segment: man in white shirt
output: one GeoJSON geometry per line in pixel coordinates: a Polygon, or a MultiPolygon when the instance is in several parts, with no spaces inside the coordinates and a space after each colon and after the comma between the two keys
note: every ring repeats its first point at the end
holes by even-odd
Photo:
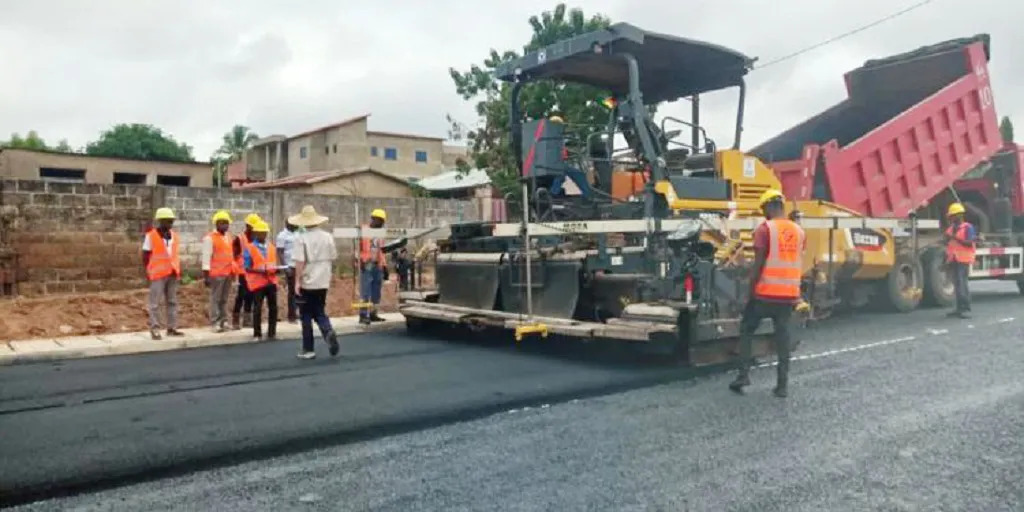
{"type": "Polygon", "coordinates": [[[295,298],[295,294],[290,292],[295,289],[295,265],[292,255],[292,251],[296,237],[298,236],[297,227],[289,222],[283,230],[277,235],[275,243],[278,254],[278,260],[281,264],[286,266],[285,275],[287,283],[287,321],[294,324],[297,320],[297,311],[295,298]]]}
{"type": "Polygon", "coordinates": [[[317,213],[312,205],[304,206],[301,213],[287,219],[289,223],[306,230],[295,238],[292,250],[292,259],[295,265],[295,283],[291,293],[297,297],[301,313],[302,339],[302,349],[297,356],[301,359],[315,359],[313,329],[312,325],[315,320],[323,337],[328,343],[331,356],[336,356],[340,349],[336,334],[325,311],[326,299],[333,275],[333,264],[337,257],[337,250],[333,236],[320,227],[330,219],[317,213]]]}

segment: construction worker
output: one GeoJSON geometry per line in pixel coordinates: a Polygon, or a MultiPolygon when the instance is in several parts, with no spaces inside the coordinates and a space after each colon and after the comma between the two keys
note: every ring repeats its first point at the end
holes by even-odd
{"type": "Polygon", "coordinates": [[[970,270],[975,260],[975,246],[977,234],[974,227],[964,220],[965,209],[963,205],[957,202],[950,205],[947,212],[947,217],[951,223],[943,235],[946,241],[946,258],[949,277],[954,286],[955,294],[955,310],[947,314],[948,317],[963,318],[968,318],[971,310],[969,288],[968,284],[970,270]]]}
{"type": "Polygon", "coordinates": [[[309,205],[303,207],[300,213],[289,218],[288,222],[300,228],[302,232],[295,240],[292,257],[295,263],[295,284],[291,294],[295,296],[301,313],[302,348],[297,357],[301,359],[312,359],[316,357],[314,346],[313,324],[316,323],[324,340],[328,343],[330,355],[335,357],[340,349],[336,334],[326,313],[326,301],[333,275],[333,265],[337,257],[337,249],[333,236],[321,227],[330,219],[317,213],[313,206],[309,205]]]}
{"type": "Polygon", "coordinates": [[[277,304],[278,264],[277,253],[273,243],[267,240],[270,229],[268,224],[262,220],[257,220],[251,227],[252,240],[247,242],[243,250],[243,261],[246,286],[253,299],[252,322],[254,339],[262,339],[262,327],[261,316],[263,303],[266,302],[268,307],[268,318],[267,339],[274,339],[276,335],[277,313],[277,304]]]}
{"type": "MultiPolygon", "coordinates": [[[[360,323],[364,325],[385,320],[378,313],[384,272],[386,265],[386,258],[383,248],[383,242],[380,238],[362,237],[360,241],[360,251],[358,256],[360,267],[360,291],[362,303],[372,303],[372,308],[360,307],[360,323]]],[[[364,229],[369,228],[376,229],[384,227],[386,220],[386,212],[382,209],[374,209],[371,213],[371,220],[369,226],[363,225],[364,229]]]]}
{"type": "Polygon", "coordinates": [[[777,384],[772,393],[779,397],[786,397],[790,359],[790,339],[789,326],[792,313],[801,300],[802,256],[805,243],[805,233],[800,226],[785,216],[784,195],[776,190],[768,190],[760,197],[760,206],[767,220],[754,231],[755,259],[750,281],[751,285],[750,296],[742,316],[740,328],[740,356],[738,377],[728,386],[733,392],[742,393],[743,388],[750,385],[749,372],[752,362],[752,337],[763,318],[772,318],[774,333],[773,337],[778,358],[777,371],[777,384]]]}
{"type": "Polygon", "coordinates": [[[161,322],[159,316],[159,308],[162,301],[166,303],[166,332],[168,336],[178,337],[184,334],[177,330],[177,291],[181,273],[179,253],[180,240],[178,234],[172,230],[176,214],[169,208],[164,207],[156,210],[154,217],[155,225],[146,232],[142,247],[142,260],[149,284],[148,310],[151,336],[154,340],[161,340],[161,322]]]}
{"type": "Polygon", "coordinates": [[[202,244],[201,263],[204,281],[210,292],[209,316],[213,329],[217,332],[224,332],[228,330],[227,304],[232,282],[239,271],[233,253],[232,245],[235,238],[228,231],[232,220],[229,213],[224,210],[220,210],[211,218],[216,228],[203,237],[202,244]]]}
{"type": "Polygon", "coordinates": [[[252,303],[252,297],[247,287],[243,264],[243,251],[251,239],[252,235],[252,226],[262,219],[255,213],[251,213],[245,219],[245,229],[233,242],[232,247],[238,271],[238,286],[233,309],[232,326],[233,330],[238,330],[244,327],[248,327],[251,321],[252,303]]]}
{"type": "Polygon", "coordinates": [[[295,289],[295,268],[294,261],[292,257],[294,242],[297,235],[297,227],[289,222],[286,222],[286,226],[277,235],[275,239],[275,243],[278,253],[278,259],[285,267],[285,273],[288,293],[286,294],[287,298],[287,321],[294,324],[298,319],[295,297],[295,295],[289,291],[295,289]]]}

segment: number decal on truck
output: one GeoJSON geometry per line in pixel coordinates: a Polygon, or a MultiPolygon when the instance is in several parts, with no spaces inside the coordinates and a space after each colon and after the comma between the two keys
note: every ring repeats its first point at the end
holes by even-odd
{"type": "Polygon", "coordinates": [[[851,244],[857,249],[864,251],[879,251],[883,249],[886,239],[884,235],[875,230],[862,228],[853,228],[849,230],[851,244]]]}
{"type": "Polygon", "coordinates": [[[979,91],[980,101],[982,109],[987,109],[991,107],[993,103],[992,91],[991,90],[991,86],[987,85],[979,91]]]}

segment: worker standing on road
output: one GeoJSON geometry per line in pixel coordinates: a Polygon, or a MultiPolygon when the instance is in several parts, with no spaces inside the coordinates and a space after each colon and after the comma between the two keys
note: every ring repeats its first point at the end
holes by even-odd
{"type": "Polygon", "coordinates": [[[277,248],[279,261],[286,267],[285,272],[288,293],[286,293],[287,299],[287,321],[294,324],[297,320],[297,312],[295,299],[295,295],[291,292],[295,287],[295,268],[292,256],[297,227],[288,221],[285,228],[276,236],[275,243],[277,248]]]}
{"type": "Polygon", "coordinates": [[[238,285],[233,310],[232,329],[238,330],[244,327],[248,327],[251,321],[252,305],[252,297],[246,284],[243,262],[243,251],[252,238],[252,226],[262,219],[255,213],[251,213],[245,219],[245,227],[243,233],[236,237],[232,245],[238,271],[238,285]]]}
{"type": "Polygon", "coordinates": [[[171,229],[176,216],[171,209],[164,207],[156,210],[154,217],[156,226],[149,229],[144,238],[142,249],[142,260],[149,283],[148,310],[151,336],[154,340],[162,339],[160,331],[161,325],[159,310],[161,302],[166,303],[166,331],[168,336],[184,336],[177,328],[177,291],[181,273],[179,254],[180,239],[177,233],[171,229]]]}
{"type": "Polygon", "coordinates": [[[263,303],[267,302],[268,312],[268,318],[267,339],[275,339],[278,309],[277,302],[278,266],[277,253],[273,243],[267,240],[270,228],[264,220],[258,220],[252,227],[251,231],[253,240],[247,243],[243,253],[246,285],[252,297],[253,303],[252,316],[253,334],[255,339],[262,339],[262,325],[261,316],[263,303]]]}
{"type": "Polygon", "coordinates": [[[785,217],[783,193],[775,190],[768,190],[760,197],[760,206],[767,220],[754,231],[755,262],[752,270],[750,297],[743,313],[740,328],[740,356],[738,377],[728,386],[733,392],[742,393],[743,388],[750,385],[749,372],[752,362],[752,337],[763,318],[772,318],[774,333],[773,337],[778,358],[777,371],[777,384],[773,391],[777,397],[787,397],[790,345],[789,325],[793,310],[801,300],[802,256],[805,242],[805,233],[799,225],[785,217]]]}
{"type": "Polygon", "coordinates": [[[946,315],[950,317],[968,318],[971,310],[969,287],[969,274],[975,260],[975,247],[977,234],[974,227],[964,220],[965,208],[961,203],[954,203],[949,206],[947,214],[950,224],[944,235],[947,245],[946,251],[949,276],[954,285],[956,305],[955,310],[946,315]]]}
{"type": "Polygon", "coordinates": [[[325,216],[319,215],[312,205],[303,206],[301,213],[290,217],[288,222],[304,230],[296,237],[293,249],[293,259],[295,263],[295,285],[292,294],[296,296],[301,314],[302,348],[297,357],[301,359],[312,359],[316,356],[314,344],[313,326],[315,322],[328,345],[331,357],[337,355],[340,349],[337,337],[326,311],[326,302],[333,275],[333,265],[337,257],[337,250],[333,236],[321,228],[329,219],[325,216]]]}
{"type": "MultiPolygon", "coordinates": [[[[372,308],[360,307],[360,323],[366,325],[384,320],[378,313],[381,296],[381,292],[386,264],[386,259],[383,249],[383,243],[382,239],[363,236],[360,240],[360,251],[358,256],[360,267],[360,283],[361,300],[365,303],[372,303],[372,308]]],[[[375,229],[383,228],[386,221],[386,212],[382,209],[374,209],[371,213],[371,221],[369,226],[363,225],[364,229],[370,228],[375,229]]]]}
{"type": "Polygon", "coordinates": [[[201,264],[204,277],[204,281],[210,292],[210,299],[209,316],[213,329],[217,332],[224,332],[228,330],[227,304],[233,279],[238,273],[237,265],[233,255],[232,243],[234,238],[228,231],[232,220],[229,213],[224,210],[217,211],[212,219],[216,228],[204,237],[202,243],[201,264]]]}

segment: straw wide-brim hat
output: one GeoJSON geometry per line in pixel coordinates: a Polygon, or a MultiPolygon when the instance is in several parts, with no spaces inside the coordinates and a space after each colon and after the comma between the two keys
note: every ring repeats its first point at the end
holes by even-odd
{"type": "Polygon", "coordinates": [[[301,227],[308,227],[317,226],[328,221],[328,217],[318,214],[312,205],[305,205],[299,214],[289,217],[288,222],[293,225],[301,227]]]}

